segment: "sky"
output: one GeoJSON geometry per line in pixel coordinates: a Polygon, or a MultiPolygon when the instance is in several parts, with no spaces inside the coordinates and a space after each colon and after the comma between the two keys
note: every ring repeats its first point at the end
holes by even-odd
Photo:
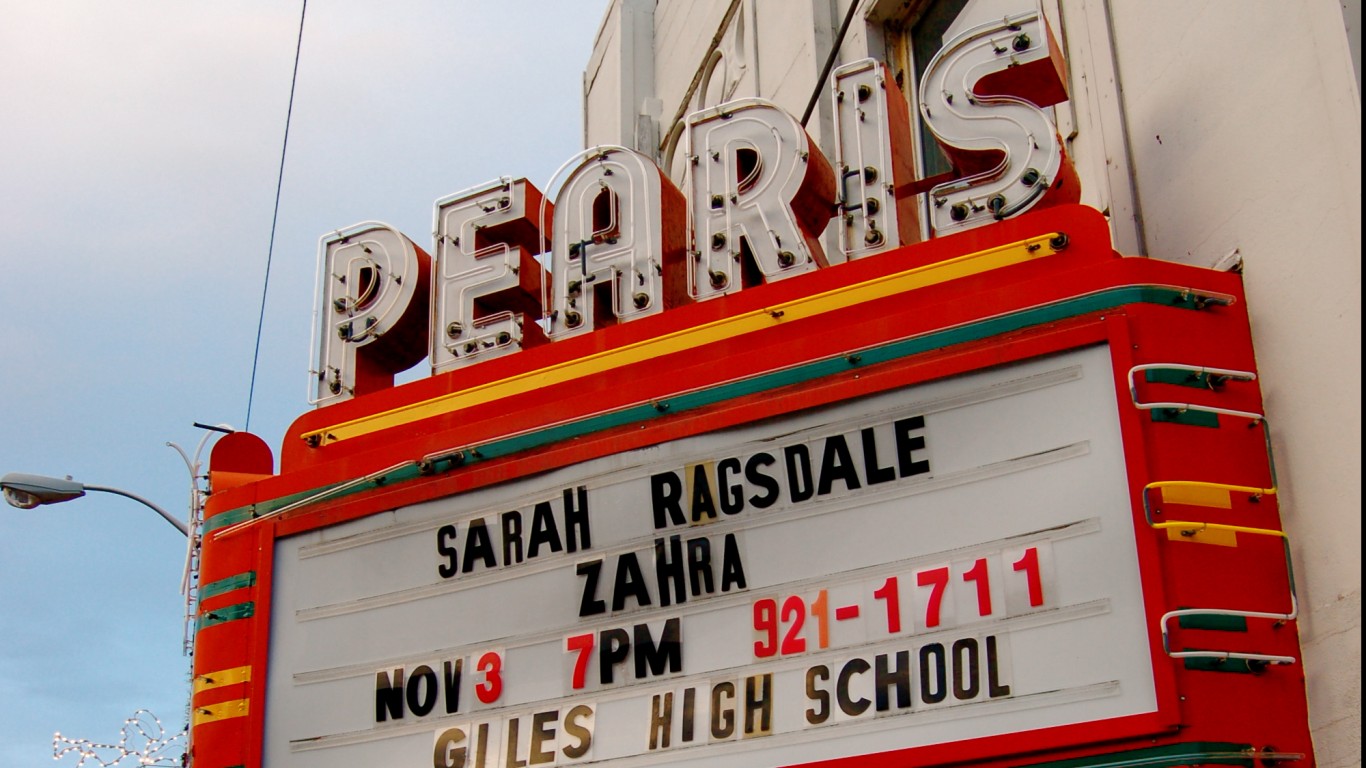
{"type": "MultiPolygon", "coordinates": [[[[43,474],[129,490],[185,518],[191,473],[169,441],[192,455],[206,433],[194,423],[246,426],[251,376],[301,7],[301,0],[122,0],[2,0],[0,30],[0,471],[43,474]]],[[[288,423],[309,409],[307,394],[314,273],[319,236],[367,219],[389,223],[431,252],[432,207],[437,198],[501,176],[525,176],[544,189],[557,168],[582,148],[582,77],[606,0],[314,0],[307,8],[249,427],[277,452],[288,423]]],[[[190,660],[182,654],[184,537],[148,508],[114,495],[93,493],[72,502],[25,511],[0,507],[0,766],[52,765],[52,733],[116,742],[124,720],[143,707],[160,716],[168,733],[184,727],[190,660]]]]}

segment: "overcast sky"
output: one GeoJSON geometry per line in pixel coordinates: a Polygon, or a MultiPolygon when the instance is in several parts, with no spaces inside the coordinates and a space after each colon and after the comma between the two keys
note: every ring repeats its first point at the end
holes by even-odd
{"type": "MultiPolygon", "coordinates": [[[[193,422],[243,427],[301,2],[297,0],[0,0],[0,416],[0,471],[64,476],[139,493],[183,518],[190,475],[168,440],[192,452],[203,434],[193,422]]],[[[308,5],[251,425],[277,452],[287,424],[305,411],[314,267],[319,236],[365,219],[389,222],[430,251],[433,201],[442,196],[503,175],[525,176],[544,189],[555,169],[581,148],[581,77],[607,0],[316,0],[308,5]]],[[[181,654],[183,537],[150,510],[118,496],[94,494],[66,504],[29,511],[0,508],[0,766],[51,765],[52,732],[115,742],[124,718],[149,707],[174,731],[184,727],[190,661],[181,654]]]]}

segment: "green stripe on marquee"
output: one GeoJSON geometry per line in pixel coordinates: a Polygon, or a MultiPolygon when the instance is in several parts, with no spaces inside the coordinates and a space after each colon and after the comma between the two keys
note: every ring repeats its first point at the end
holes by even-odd
{"type": "MultiPolygon", "coordinates": [[[[875,347],[852,354],[823,359],[694,392],[685,393],[654,404],[642,404],[529,433],[463,449],[452,467],[503,457],[620,426],[634,424],[836,374],[854,367],[892,361],[965,343],[974,342],[1039,325],[1061,321],[1130,304],[1151,304],[1198,311],[1206,304],[1203,296],[1191,290],[1173,287],[1140,285],[1113,288],[875,347]]],[[[375,480],[343,487],[345,483],[322,487],[214,515],[204,522],[205,533],[259,517],[306,498],[326,494],[330,487],[338,490],[329,501],[431,473],[421,471],[415,464],[394,470],[375,480]]]]}
{"type": "Polygon", "coordinates": [[[198,596],[201,600],[221,595],[239,589],[255,585],[255,571],[248,571],[243,573],[205,584],[200,586],[198,596]]]}
{"type": "Polygon", "coordinates": [[[1255,751],[1250,744],[1242,744],[1215,742],[1191,742],[1045,763],[1019,764],[1013,768],[1176,768],[1183,766],[1218,765],[1234,765],[1252,767],[1256,764],[1255,751]]]}
{"type": "Polygon", "coordinates": [[[1218,414],[1194,408],[1183,409],[1173,408],[1154,408],[1149,411],[1153,422],[1162,423],[1171,423],[1209,428],[1220,428],[1218,414]]]}
{"type": "Polygon", "coordinates": [[[196,632],[201,631],[206,628],[237,620],[251,618],[254,614],[254,602],[249,601],[212,610],[200,615],[196,620],[196,632]]]}
{"type": "Polygon", "coordinates": [[[1237,632],[1248,632],[1246,617],[1233,615],[1207,614],[1187,614],[1178,617],[1178,627],[1185,629],[1197,629],[1214,631],[1237,632]]]}
{"type": "Polygon", "coordinates": [[[1159,368],[1145,370],[1145,381],[1152,383],[1162,383],[1202,389],[1214,389],[1210,373],[1171,368],[1159,368]]]}

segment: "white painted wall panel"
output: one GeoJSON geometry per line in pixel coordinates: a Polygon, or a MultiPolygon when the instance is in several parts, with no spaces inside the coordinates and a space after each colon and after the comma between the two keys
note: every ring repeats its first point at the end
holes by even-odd
{"type": "Polygon", "coordinates": [[[1285,523],[1291,535],[1304,608],[1300,625],[1319,766],[1360,766],[1360,520],[1361,138],[1360,103],[1339,6],[1330,0],[1296,3],[1190,2],[1164,0],[1142,4],[1112,3],[1114,29],[1149,255],[1210,267],[1232,254],[1242,259],[1265,400],[1276,438],[1285,523]]]}
{"type": "Polygon", "coordinates": [[[698,69],[703,65],[706,52],[730,4],[730,0],[664,0],[657,5],[655,25],[657,45],[656,58],[658,96],[662,100],[666,122],[677,112],[698,69]]]}
{"type": "Polygon", "coordinates": [[[584,147],[610,143],[619,143],[619,127],[621,119],[621,90],[620,65],[621,57],[620,20],[620,2],[611,2],[605,17],[584,77],[584,147]]]}
{"type": "Polygon", "coordinates": [[[827,14],[821,15],[815,6],[828,6],[828,2],[806,1],[759,0],[757,10],[765,33],[775,19],[786,28],[786,34],[776,35],[769,33],[760,39],[758,57],[763,79],[760,96],[773,101],[799,117],[804,109],[816,77],[828,51],[828,42],[833,35],[827,14]],[[826,42],[818,50],[817,37],[826,42]]]}

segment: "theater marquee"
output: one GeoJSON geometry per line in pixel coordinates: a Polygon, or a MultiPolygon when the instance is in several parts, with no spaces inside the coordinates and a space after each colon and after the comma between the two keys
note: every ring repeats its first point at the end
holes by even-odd
{"type": "Polygon", "coordinates": [[[1016,731],[1022,721],[1045,727],[1154,711],[1156,702],[1109,354],[1096,346],[609,456],[469,493],[421,503],[280,541],[276,546],[272,654],[267,710],[289,713],[270,722],[281,734],[267,749],[267,764],[329,765],[361,763],[381,748],[389,765],[559,765],[606,760],[628,765],[699,760],[718,766],[785,764],[1016,731]]]}
{"type": "MultiPolygon", "coordinates": [[[[687,118],[695,158],[683,192],[645,156],[620,147],[586,150],[553,197],[522,179],[503,179],[437,201],[434,258],[394,229],[372,223],[323,237],[313,393],[318,406],[288,428],[276,470],[270,448],[251,434],[225,435],[212,454],[197,613],[191,759],[196,768],[484,768],[682,766],[713,768],[1040,767],[1312,764],[1290,563],[1239,275],[1116,254],[1103,214],[1081,205],[1060,142],[1007,142],[1003,170],[935,186],[927,241],[911,200],[905,101],[879,64],[856,61],[833,74],[836,160],[828,162],[793,118],[764,101],[733,102],[687,118]],[[393,375],[426,356],[433,375],[396,387],[393,375]]],[[[983,76],[970,98],[935,105],[936,136],[965,153],[975,123],[945,119],[952,103],[973,114],[996,109],[983,87],[1058,99],[1056,45],[1037,14],[1021,14],[966,32],[926,77],[962,66],[983,76]]]]}

